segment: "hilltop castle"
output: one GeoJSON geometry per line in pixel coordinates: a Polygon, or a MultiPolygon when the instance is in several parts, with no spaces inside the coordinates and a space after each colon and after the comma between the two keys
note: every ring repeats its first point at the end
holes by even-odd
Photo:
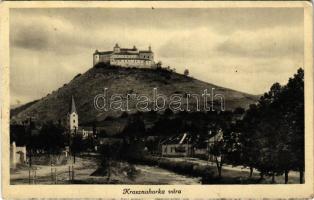
{"type": "Polygon", "coordinates": [[[97,49],[93,55],[93,65],[97,65],[96,64],[101,62],[106,63],[110,63],[108,64],[113,65],[125,67],[132,67],[149,68],[153,67],[155,65],[154,58],[154,54],[152,51],[150,45],[148,49],[149,50],[138,50],[134,45],[133,48],[120,48],[118,44],[116,44],[113,49],[113,51],[111,51],[99,52],[97,49]]]}

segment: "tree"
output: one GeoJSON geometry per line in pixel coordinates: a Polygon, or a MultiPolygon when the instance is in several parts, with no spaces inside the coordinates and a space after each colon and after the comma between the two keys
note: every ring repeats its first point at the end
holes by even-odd
{"type": "Polygon", "coordinates": [[[184,75],[187,76],[189,76],[189,70],[187,69],[184,70],[184,75]]]}
{"type": "Polygon", "coordinates": [[[241,135],[240,139],[241,147],[241,162],[247,166],[257,168],[261,173],[262,178],[264,174],[272,176],[272,182],[275,182],[275,175],[285,174],[285,183],[288,183],[288,174],[290,170],[298,170],[300,173],[300,183],[303,183],[304,169],[304,71],[300,68],[293,78],[290,78],[287,85],[282,86],[278,83],[273,84],[269,92],[265,93],[260,99],[257,105],[251,105],[246,112],[242,122],[241,135]]]}
{"type": "Polygon", "coordinates": [[[304,70],[300,68],[294,76],[294,77],[289,79],[288,84],[284,87],[282,92],[280,98],[281,105],[283,109],[283,118],[282,120],[285,125],[285,131],[286,145],[284,154],[289,153],[290,157],[289,162],[291,160],[289,168],[293,170],[298,170],[300,174],[300,183],[304,183],[304,152],[305,154],[304,145],[304,70]]]}
{"type": "Polygon", "coordinates": [[[49,121],[51,122],[44,123],[40,131],[37,142],[36,140],[33,141],[33,145],[37,145],[37,147],[41,147],[42,144],[43,151],[44,150],[50,154],[57,154],[61,152],[65,147],[66,139],[65,130],[62,126],[58,125],[55,125],[53,122],[49,121]]]}
{"type": "Polygon", "coordinates": [[[210,148],[210,153],[215,156],[215,160],[218,172],[218,177],[221,178],[221,173],[224,160],[224,145],[223,141],[218,141],[214,143],[210,148]]]}
{"type": "Polygon", "coordinates": [[[134,119],[129,119],[128,123],[124,129],[122,133],[123,133],[125,137],[130,137],[132,139],[136,139],[138,137],[144,136],[146,131],[144,122],[141,118],[140,116],[135,116],[134,119]]]}
{"type": "Polygon", "coordinates": [[[15,125],[10,125],[10,143],[15,142],[17,146],[23,146],[27,144],[27,140],[28,140],[25,128],[23,125],[18,125],[13,124],[15,125]]]}
{"type": "MultiPolygon", "coordinates": [[[[247,111],[243,119],[240,129],[241,135],[240,133],[239,142],[241,146],[240,148],[241,160],[241,161],[244,166],[249,166],[250,168],[250,176],[252,176],[253,171],[254,170],[252,169],[257,167],[258,163],[257,163],[259,155],[260,152],[256,142],[258,137],[256,133],[256,126],[259,122],[260,117],[259,114],[257,105],[253,104],[252,104],[247,111]]],[[[261,175],[263,176],[263,172],[261,175]]]]}
{"type": "Polygon", "coordinates": [[[112,162],[113,160],[117,160],[119,159],[121,155],[120,150],[121,152],[121,147],[120,143],[116,143],[112,142],[114,143],[107,143],[100,146],[100,153],[101,157],[100,162],[100,170],[104,170],[106,172],[107,176],[107,180],[109,183],[111,176],[111,168],[112,162]]]}
{"type": "Polygon", "coordinates": [[[162,67],[162,62],[160,61],[158,61],[156,65],[157,69],[163,68],[162,67]]]}
{"type": "Polygon", "coordinates": [[[75,133],[71,138],[71,147],[70,145],[72,156],[73,154],[74,164],[76,160],[77,159],[75,159],[78,154],[84,150],[84,144],[83,139],[81,134],[77,134],[75,133]]]}
{"type": "Polygon", "coordinates": [[[213,155],[214,155],[217,168],[218,172],[218,177],[221,178],[221,174],[223,165],[225,163],[228,156],[233,150],[233,145],[229,145],[232,144],[230,134],[232,118],[232,113],[230,112],[227,112],[217,115],[216,122],[215,126],[211,129],[218,133],[215,134],[221,134],[222,136],[223,137],[214,136],[216,137],[214,143],[209,146],[209,153],[213,155]]]}

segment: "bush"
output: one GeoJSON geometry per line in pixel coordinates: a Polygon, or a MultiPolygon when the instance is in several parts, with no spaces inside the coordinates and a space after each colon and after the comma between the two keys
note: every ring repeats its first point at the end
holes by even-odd
{"type": "Polygon", "coordinates": [[[79,77],[80,75],[81,77],[81,73],[77,74],[74,78],[75,79],[79,77]]]}

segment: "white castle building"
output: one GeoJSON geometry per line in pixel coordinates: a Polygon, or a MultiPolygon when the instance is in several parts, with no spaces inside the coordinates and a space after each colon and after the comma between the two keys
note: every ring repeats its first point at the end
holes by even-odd
{"type": "Polygon", "coordinates": [[[149,50],[138,50],[134,45],[133,48],[120,48],[118,44],[116,44],[113,49],[113,51],[111,51],[99,52],[97,49],[93,55],[93,65],[97,65],[96,64],[101,62],[106,63],[110,63],[108,64],[113,65],[125,67],[131,67],[148,68],[152,67],[155,65],[154,58],[154,54],[152,51],[150,45],[148,49],[149,50]]]}

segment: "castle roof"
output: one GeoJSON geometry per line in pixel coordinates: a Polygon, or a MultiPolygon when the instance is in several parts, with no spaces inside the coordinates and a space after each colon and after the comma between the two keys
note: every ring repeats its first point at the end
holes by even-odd
{"type": "Polygon", "coordinates": [[[96,52],[93,54],[106,55],[111,54],[114,52],[112,51],[105,51],[103,52],[96,52]]]}
{"type": "MultiPolygon", "coordinates": [[[[94,54],[95,55],[107,55],[114,54],[112,53],[120,55],[127,54],[131,54],[129,55],[133,54],[146,53],[152,53],[152,51],[150,50],[141,50],[137,52],[133,52],[131,51],[136,51],[138,50],[135,46],[132,48],[120,48],[120,53],[114,53],[115,52],[113,51],[101,51],[103,52],[96,50],[94,54]],[[130,51],[132,52],[129,52],[130,51]]],[[[116,46],[114,47],[119,47],[116,43],[116,46]]]]}
{"type": "Polygon", "coordinates": [[[139,51],[139,53],[152,53],[152,51],[148,50],[143,50],[139,51]]]}
{"type": "Polygon", "coordinates": [[[120,51],[131,51],[138,50],[136,48],[120,48],[120,51]]]}

